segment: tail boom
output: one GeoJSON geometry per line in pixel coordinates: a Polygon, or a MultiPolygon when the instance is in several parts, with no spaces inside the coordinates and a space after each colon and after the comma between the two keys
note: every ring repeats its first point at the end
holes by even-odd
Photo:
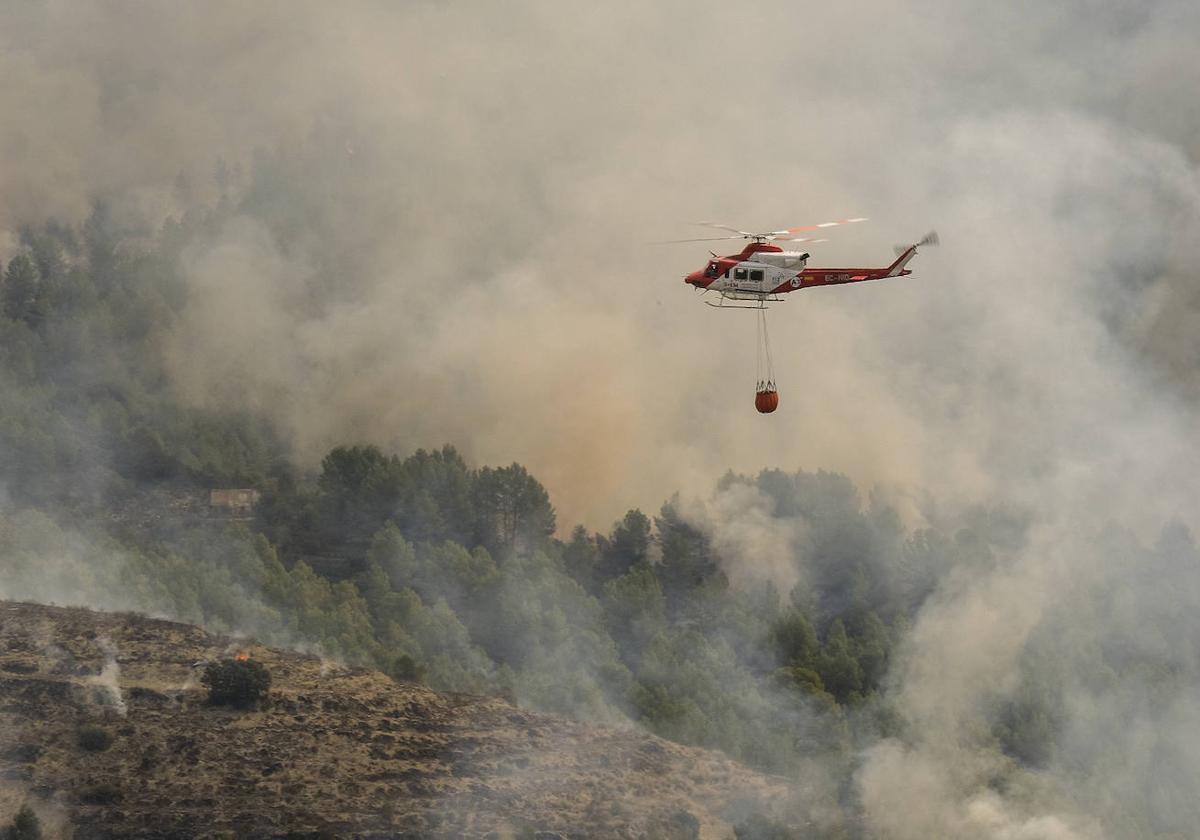
{"type": "Polygon", "coordinates": [[[777,294],[817,286],[836,285],[911,275],[912,271],[906,267],[921,246],[938,244],[939,240],[936,231],[932,231],[918,242],[907,246],[898,246],[896,250],[898,255],[896,260],[885,268],[806,268],[786,283],[773,290],[777,294]]]}

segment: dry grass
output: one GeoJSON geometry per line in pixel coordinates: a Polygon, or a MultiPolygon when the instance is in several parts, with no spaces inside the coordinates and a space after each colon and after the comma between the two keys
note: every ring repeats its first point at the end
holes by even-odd
{"type": "Polygon", "coordinates": [[[775,811],[791,793],[782,781],[754,773],[716,753],[679,746],[631,729],[602,728],[522,710],[499,699],[440,694],[416,685],[398,684],[377,672],[340,668],[313,657],[211,635],[193,626],[129,616],[0,601],[0,818],[9,819],[26,797],[66,836],[80,838],[357,837],[664,837],[680,811],[690,812],[700,823],[702,837],[732,837],[723,816],[734,803],[775,811]],[[197,664],[242,649],[271,669],[271,705],[266,711],[240,712],[206,706],[197,664]],[[92,753],[80,748],[77,732],[85,725],[102,725],[116,736],[108,749],[92,753]],[[116,651],[119,698],[99,679],[107,657],[116,651]]]}

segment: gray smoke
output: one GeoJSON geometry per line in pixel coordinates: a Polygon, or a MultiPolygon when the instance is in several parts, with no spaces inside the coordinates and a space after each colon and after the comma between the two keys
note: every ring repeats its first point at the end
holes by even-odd
{"type": "MultiPolygon", "coordinates": [[[[1190,623],[1148,629],[1167,597],[1188,600],[1194,557],[1156,565],[1154,587],[1129,570],[1148,555],[1111,550],[1110,528],[1148,545],[1168,519],[1196,528],[1197,262],[1200,216],[1199,6],[1189,1],[1055,3],[663,4],[574,7],[548,2],[162,5],[45,0],[0,9],[0,248],[13,248],[19,224],[48,215],[79,219],[94,196],[109,196],[128,231],[151,233],[165,217],[226,193],[278,205],[279,229],[236,218],[184,255],[192,300],[168,347],[178,391],[200,405],[239,401],[268,412],[310,465],[332,443],[361,438],[402,450],[454,441],[476,463],[523,462],[549,486],[563,522],[608,523],[633,504],[650,510],[675,490],[706,486],[725,468],[826,467],[908,499],[927,493],[952,512],[986,499],[1037,512],[1032,538],[993,568],[951,574],[919,617],[893,688],[912,731],[869,752],[858,780],[871,828],[882,837],[1132,837],[1117,815],[1158,781],[1163,832],[1185,824],[1192,811],[1173,791],[1198,787],[1196,669],[1182,642],[1190,623]],[[761,229],[860,214],[874,219],[814,251],[813,264],[876,264],[935,224],[946,245],[922,252],[909,279],[803,293],[770,314],[782,408],[768,419],[750,409],[754,325],[748,315],[707,310],[679,282],[706,257],[703,246],[648,247],[647,241],[687,236],[700,217],[761,229]],[[1057,657],[1067,725],[1042,775],[1015,770],[979,732],[998,699],[1017,691],[1036,652],[1057,657]],[[1151,697],[1121,673],[1102,686],[1088,672],[1092,649],[1048,647],[1049,628],[1153,653],[1170,674],[1151,697]],[[252,179],[256,146],[283,163],[278,180],[252,179]],[[1120,633],[1104,625],[1097,605],[1121,607],[1120,633]]],[[[727,533],[734,542],[760,538],[758,519],[727,533]]]]}

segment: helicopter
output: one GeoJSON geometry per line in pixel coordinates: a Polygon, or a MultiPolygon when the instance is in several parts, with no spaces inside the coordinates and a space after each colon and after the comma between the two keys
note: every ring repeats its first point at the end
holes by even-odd
{"type": "Polygon", "coordinates": [[[889,266],[868,268],[807,267],[810,254],[805,251],[788,251],[773,243],[815,243],[829,241],[823,238],[801,237],[796,234],[866,221],[865,216],[760,233],[752,232],[713,222],[701,222],[697,224],[731,232],[733,235],[680,240],[674,242],[707,242],[737,240],[749,240],[742,251],[734,255],[720,256],[713,254],[706,267],[685,275],[684,282],[698,290],[719,292],[719,301],[705,301],[713,307],[765,309],[767,303],[783,301],[781,295],[803,289],[904,276],[913,273],[906,266],[916,254],[919,247],[939,244],[937,232],[933,230],[916,243],[896,247],[896,258],[889,266]]]}
{"type": "Polygon", "coordinates": [[[709,306],[758,310],[757,337],[758,357],[754,404],[760,415],[776,412],[780,402],[766,320],[767,303],[783,301],[782,294],[817,286],[836,285],[911,275],[912,271],[906,267],[922,246],[939,244],[938,234],[933,230],[916,243],[896,247],[896,259],[886,267],[863,268],[811,268],[806,265],[810,255],[805,251],[786,251],[774,242],[797,243],[813,243],[829,241],[823,238],[796,236],[803,233],[867,221],[865,216],[759,233],[752,232],[713,222],[696,223],[728,232],[733,235],[680,240],[674,242],[706,242],[736,240],[748,240],[742,251],[735,255],[720,256],[710,251],[712,257],[705,268],[687,274],[683,281],[701,292],[715,291],[719,293],[718,302],[705,301],[709,306]]]}

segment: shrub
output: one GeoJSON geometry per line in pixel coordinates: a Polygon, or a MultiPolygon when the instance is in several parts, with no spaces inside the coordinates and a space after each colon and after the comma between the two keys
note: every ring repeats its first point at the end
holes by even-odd
{"type": "Polygon", "coordinates": [[[735,837],[739,840],[792,840],[798,836],[785,825],[768,818],[760,814],[753,814],[743,822],[735,826],[735,837]]]}
{"type": "Polygon", "coordinates": [[[102,783],[83,789],[78,796],[84,804],[103,806],[111,805],[120,801],[123,797],[121,790],[112,784],[102,783]]]}
{"type": "Polygon", "coordinates": [[[425,675],[425,669],[411,656],[407,654],[401,654],[394,659],[391,670],[391,676],[398,681],[418,683],[423,682],[425,675]]]}
{"type": "Polygon", "coordinates": [[[112,745],[114,738],[112,732],[105,728],[93,725],[85,725],[77,731],[77,741],[82,748],[89,752],[101,752],[108,749],[112,745]]]}
{"type": "Polygon", "coordinates": [[[3,833],[5,840],[41,840],[42,834],[40,822],[36,814],[29,805],[25,803],[16,815],[12,824],[3,833]]]}
{"type": "Polygon", "coordinates": [[[253,707],[266,697],[271,683],[269,672],[263,664],[252,660],[225,659],[208,665],[202,677],[202,681],[209,689],[208,702],[213,705],[226,705],[241,709],[248,709],[253,707]]]}

